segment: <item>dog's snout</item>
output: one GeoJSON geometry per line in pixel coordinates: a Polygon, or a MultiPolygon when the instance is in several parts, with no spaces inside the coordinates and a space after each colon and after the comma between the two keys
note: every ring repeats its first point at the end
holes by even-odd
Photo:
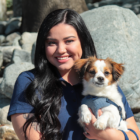
{"type": "Polygon", "coordinates": [[[97,77],[97,78],[99,82],[103,82],[104,80],[104,78],[102,77],[97,77]]]}

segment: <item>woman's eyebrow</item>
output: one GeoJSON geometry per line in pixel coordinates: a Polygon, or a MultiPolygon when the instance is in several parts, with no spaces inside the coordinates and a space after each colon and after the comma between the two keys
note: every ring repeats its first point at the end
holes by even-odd
{"type": "Polygon", "coordinates": [[[70,36],[65,38],[64,37],[64,41],[66,39],[73,38],[77,38],[74,36],[70,36]]]}
{"type": "MultiPolygon", "coordinates": [[[[74,36],[68,36],[67,38],[66,36],[63,40],[71,38],[77,38],[74,36]]],[[[45,39],[48,40],[52,40],[56,41],[57,39],[52,38],[48,37],[48,38],[45,39]]]]}

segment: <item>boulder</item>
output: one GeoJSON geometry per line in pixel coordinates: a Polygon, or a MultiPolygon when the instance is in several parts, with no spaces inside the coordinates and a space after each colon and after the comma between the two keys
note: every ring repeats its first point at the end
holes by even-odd
{"type": "Polygon", "coordinates": [[[5,21],[0,21],[0,33],[1,35],[4,34],[6,25],[8,23],[5,21]]]}
{"type": "Polygon", "coordinates": [[[10,106],[8,105],[4,107],[0,110],[0,124],[2,125],[9,124],[7,125],[12,125],[12,123],[11,122],[7,120],[7,116],[9,109],[10,106]]]}
{"type": "Polygon", "coordinates": [[[17,18],[12,18],[7,24],[5,31],[5,35],[7,35],[14,32],[15,31],[19,30],[21,25],[21,22],[22,18],[20,17],[15,17],[17,18]]]}
{"type": "Polygon", "coordinates": [[[140,21],[138,18],[131,10],[123,8],[116,6],[106,6],[98,8],[82,13],[81,15],[85,22],[89,30],[94,41],[95,46],[97,53],[98,58],[100,58],[104,59],[108,57],[112,58],[115,61],[119,63],[124,63],[125,71],[123,75],[119,80],[119,84],[125,95],[129,103],[131,108],[136,110],[140,109],[140,61],[139,57],[140,53],[140,21]]]}
{"type": "Polygon", "coordinates": [[[1,125],[0,128],[0,140],[19,140],[14,130],[12,125],[1,125]]]}
{"type": "Polygon", "coordinates": [[[29,52],[22,50],[15,49],[13,53],[13,55],[11,61],[15,63],[23,62],[27,62],[31,63],[31,54],[29,52]]]}
{"type": "Polygon", "coordinates": [[[2,42],[5,41],[5,36],[4,35],[0,35],[0,46],[2,42]]]}
{"type": "Polygon", "coordinates": [[[0,93],[4,94],[6,96],[11,99],[14,87],[14,85],[16,81],[17,78],[21,72],[29,70],[34,68],[34,65],[30,63],[26,62],[18,62],[20,63],[15,63],[10,65],[5,68],[3,76],[3,80],[1,84],[0,85],[0,93]]]}
{"type": "Polygon", "coordinates": [[[14,49],[19,49],[20,50],[22,49],[18,46],[7,46],[5,47],[0,47],[0,50],[3,54],[3,61],[4,63],[8,63],[12,61],[11,60],[13,53],[14,49]]]}
{"type": "Polygon", "coordinates": [[[2,21],[6,20],[7,16],[6,15],[7,8],[6,7],[6,0],[0,0],[0,21],[2,21]]]}
{"type": "Polygon", "coordinates": [[[18,36],[13,40],[12,45],[13,46],[20,46],[19,40],[21,39],[21,36],[18,36]]]}
{"type": "Polygon", "coordinates": [[[140,14],[139,14],[137,16],[140,20],[140,14]]]}
{"type": "MultiPolygon", "coordinates": [[[[17,38],[21,39],[20,38],[20,33],[19,32],[16,32],[12,33],[7,36],[6,37],[5,42],[8,42],[9,47],[11,45],[13,45],[13,41],[17,38]]],[[[20,44],[16,45],[19,46],[19,45],[20,44]]],[[[16,43],[15,42],[15,44],[16,44],[16,43]]]]}
{"type": "Polygon", "coordinates": [[[37,37],[37,33],[34,33],[24,32],[21,37],[20,43],[22,47],[22,49],[31,53],[32,47],[34,43],[35,42],[36,42],[37,37]]]}

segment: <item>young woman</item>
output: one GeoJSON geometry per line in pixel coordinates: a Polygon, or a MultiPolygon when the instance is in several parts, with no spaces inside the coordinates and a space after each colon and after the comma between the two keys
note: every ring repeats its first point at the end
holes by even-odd
{"type": "MultiPolygon", "coordinates": [[[[81,80],[73,68],[74,62],[81,58],[85,58],[92,55],[96,55],[95,48],[91,37],[83,21],[79,15],[75,11],[68,9],[60,9],[50,13],[45,19],[42,24],[39,31],[37,40],[35,56],[35,69],[21,73],[18,78],[16,82],[8,116],[8,119],[11,120],[16,133],[20,140],[26,140],[24,139],[35,140],[62,140],[82,140],[86,137],[90,139],[107,140],[125,140],[124,134],[118,130],[108,128],[103,131],[94,129],[93,123],[97,120],[94,115],[90,124],[85,124],[86,134],[77,122],[78,117],[77,112],[80,105],[81,99],[83,98],[81,94],[82,90],[82,85],[81,80]]],[[[126,120],[128,123],[128,127],[134,130],[139,135],[139,130],[134,119],[132,111],[129,107],[125,97],[120,88],[118,90],[120,91],[123,97],[123,101],[127,115],[126,120]]],[[[126,132],[130,140],[136,140],[136,136],[131,132],[126,132]]],[[[99,111],[99,115],[101,115],[101,111],[99,111]]]]}

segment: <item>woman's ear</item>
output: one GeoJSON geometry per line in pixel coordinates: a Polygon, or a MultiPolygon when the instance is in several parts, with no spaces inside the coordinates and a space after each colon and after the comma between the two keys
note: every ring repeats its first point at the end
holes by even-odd
{"type": "Polygon", "coordinates": [[[123,73],[125,68],[124,67],[123,65],[125,65],[121,63],[117,63],[112,60],[113,59],[108,58],[106,59],[110,62],[112,66],[112,70],[113,80],[116,81],[120,78],[123,73]]]}
{"type": "Polygon", "coordinates": [[[74,68],[76,71],[76,73],[77,71],[80,76],[82,78],[86,70],[89,63],[88,61],[88,57],[87,59],[80,59],[76,61],[74,65],[74,68]]]}

